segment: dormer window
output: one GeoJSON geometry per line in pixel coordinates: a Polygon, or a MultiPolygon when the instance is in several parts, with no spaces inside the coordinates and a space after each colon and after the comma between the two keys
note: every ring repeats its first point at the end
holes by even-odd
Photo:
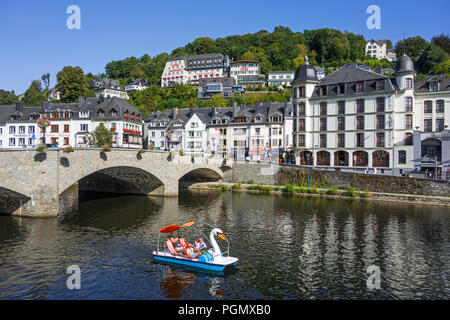
{"type": "Polygon", "coordinates": [[[261,117],[260,116],[256,116],[254,121],[257,122],[261,122],[261,117]]]}
{"type": "Polygon", "coordinates": [[[361,82],[356,83],[356,92],[363,92],[364,90],[364,82],[361,81],[361,82]]]}
{"type": "Polygon", "coordinates": [[[376,83],[376,90],[378,91],[383,90],[385,89],[384,80],[377,80],[376,83]]]}
{"type": "Polygon", "coordinates": [[[339,84],[337,87],[338,92],[337,93],[338,95],[345,94],[345,84],[339,84]]]}
{"type": "Polygon", "coordinates": [[[322,96],[326,96],[327,94],[327,87],[325,86],[321,87],[319,89],[319,95],[322,96]]]}
{"type": "Polygon", "coordinates": [[[429,82],[429,87],[431,92],[438,92],[439,90],[439,81],[435,80],[429,82]]]}
{"type": "Polygon", "coordinates": [[[55,112],[51,113],[51,118],[55,119],[59,118],[58,112],[55,112]]]}
{"type": "Polygon", "coordinates": [[[405,89],[412,89],[413,87],[413,79],[411,78],[406,78],[405,81],[405,89]]]}
{"type": "Polygon", "coordinates": [[[105,112],[101,109],[100,108],[97,112],[98,117],[102,118],[105,117],[105,112]]]}
{"type": "Polygon", "coordinates": [[[117,111],[115,109],[111,109],[110,112],[110,116],[112,117],[116,117],[117,115],[117,111]]]}

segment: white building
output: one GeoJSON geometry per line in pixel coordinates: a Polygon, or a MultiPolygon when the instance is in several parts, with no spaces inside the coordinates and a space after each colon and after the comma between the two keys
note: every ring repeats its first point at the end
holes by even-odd
{"type": "Polygon", "coordinates": [[[388,43],[387,40],[376,40],[372,39],[366,43],[366,47],[365,52],[366,56],[369,56],[375,58],[379,60],[382,59],[386,59],[389,61],[395,61],[396,59],[396,55],[394,50],[386,48],[388,43]]]}
{"type": "Polygon", "coordinates": [[[97,97],[110,98],[116,97],[122,99],[128,100],[129,98],[127,93],[120,85],[119,81],[117,80],[105,78],[98,78],[91,81],[89,88],[95,91],[97,97]]]}
{"type": "Polygon", "coordinates": [[[268,77],[267,81],[269,86],[276,86],[278,87],[280,85],[289,87],[291,86],[290,84],[292,80],[293,82],[294,76],[295,71],[269,71],[268,73],[268,77]]]}
{"type": "Polygon", "coordinates": [[[288,103],[267,103],[248,106],[239,106],[235,105],[231,108],[214,108],[174,109],[152,114],[146,121],[148,125],[148,145],[152,148],[166,148],[171,150],[182,151],[186,154],[196,154],[207,153],[222,157],[241,159],[263,160],[267,158],[267,151],[272,158],[292,147],[292,105],[288,103]]]}
{"type": "Polygon", "coordinates": [[[161,87],[170,87],[174,84],[193,85],[198,85],[199,80],[207,78],[207,79],[214,78],[220,78],[228,76],[229,72],[229,60],[228,56],[217,53],[207,54],[186,57],[180,56],[170,60],[167,62],[161,78],[161,87]]]}
{"type": "Polygon", "coordinates": [[[124,100],[118,98],[106,99],[89,98],[85,100],[81,98],[80,103],[66,104],[45,103],[40,107],[26,108],[20,102],[14,106],[4,106],[0,115],[0,148],[11,148],[32,147],[43,142],[47,144],[54,144],[60,147],[89,147],[93,141],[92,133],[99,124],[103,123],[113,134],[113,147],[136,148],[142,148],[142,123],[141,114],[124,100]],[[50,126],[46,128],[44,141],[44,134],[36,122],[43,114],[50,122],[50,126]]]}
{"type": "Polygon", "coordinates": [[[149,86],[147,80],[141,78],[139,79],[132,79],[125,88],[125,91],[129,92],[140,91],[147,89],[149,86]]]}
{"type": "Polygon", "coordinates": [[[265,75],[261,73],[260,63],[258,61],[244,60],[235,61],[230,63],[230,76],[235,78],[237,84],[245,87],[249,86],[256,87],[260,87],[264,86],[265,82],[265,75]]]}

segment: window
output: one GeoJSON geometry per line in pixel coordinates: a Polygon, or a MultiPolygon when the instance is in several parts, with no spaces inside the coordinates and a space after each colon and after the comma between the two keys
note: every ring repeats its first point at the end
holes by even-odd
{"type": "Polygon", "coordinates": [[[338,104],[338,114],[345,114],[345,101],[339,101],[338,104]]]}
{"type": "Polygon", "coordinates": [[[325,118],[321,118],[320,121],[320,131],[326,131],[327,129],[327,119],[325,118]]]}
{"type": "Polygon", "coordinates": [[[406,78],[405,81],[405,89],[412,89],[413,87],[413,80],[410,78],[406,78]]]}
{"type": "Polygon", "coordinates": [[[305,145],[305,135],[299,135],[298,138],[298,146],[300,147],[304,147],[305,145]]]}
{"type": "Polygon", "coordinates": [[[376,136],[376,146],[379,147],[385,147],[385,134],[383,133],[377,133],[376,136]]]}
{"type": "Polygon", "coordinates": [[[19,126],[19,134],[25,134],[25,126],[19,126]]]}
{"type": "Polygon", "coordinates": [[[30,134],[35,133],[35,127],[33,126],[29,126],[28,129],[28,133],[30,134]]]}
{"type": "Polygon", "coordinates": [[[298,90],[298,97],[305,97],[305,87],[299,87],[298,90]]]}
{"type": "Polygon", "coordinates": [[[15,134],[16,132],[16,127],[15,126],[11,126],[10,128],[9,126],[9,133],[11,134],[15,134]]]}
{"type": "Polygon", "coordinates": [[[15,146],[15,138],[10,138],[9,141],[9,146],[15,146]]]}
{"type": "Polygon", "coordinates": [[[405,145],[411,146],[412,144],[413,146],[413,134],[411,133],[406,133],[405,136],[405,145]]]}
{"type": "Polygon", "coordinates": [[[432,132],[432,119],[425,119],[424,122],[424,131],[427,132],[432,132]]]}
{"type": "Polygon", "coordinates": [[[356,92],[363,92],[364,90],[364,82],[358,82],[356,85],[356,92]]]}
{"type": "Polygon", "coordinates": [[[319,89],[319,95],[322,96],[326,96],[327,94],[327,87],[325,86],[321,87],[319,89]]]}
{"type": "Polygon", "coordinates": [[[357,102],[357,113],[364,113],[365,100],[363,99],[358,99],[357,102]]]}
{"type": "Polygon", "coordinates": [[[377,115],[376,120],[376,128],[379,129],[385,129],[385,116],[383,115],[377,115]]]}
{"type": "Polygon", "coordinates": [[[69,145],[69,138],[68,137],[64,137],[63,140],[64,145],[69,145]]]}
{"type": "Polygon", "coordinates": [[[59,130],[59,126],[57,125],[51,125],[51,132],[54,133],[58,133],[59,130]]]}
{"type": "Polygon", "coordinates": [[[433,105],[432,101],[425,101],[424,104],[424,113],[432,113],[432,105],[433,105]]]}
{"type": "Polygon", "coordinates": [[[343,117],[339,117],[338,120],[338,130],[345,130],[345,118],[343,117]]]}
{"type": "Polygon", "coordinates": [[[24,146],[25,144],[25,138],[19,138],[18,143],[19,146],[24,146]]]}
{"type": "Polygon", "coordinates": [[[364,116],[358,116],[357,119],[357,130],[364,130],[365,126],[364,116]]]}
{"type": "Polygon", "coordinates": [[[436,131],[440,132],[444,130],[444,119],[436,119],[436,131]]]}
{"type": "Polygon", "coordinates": [[[305,115],[305,105],[304,103],[300,103],[298,106],[298,115],[301,116],[305,115]]]}
{"type": "Polygon", "coordinates": [[[377,80],[376,83],[376,89],[377,91],[384,90],[385,88],[385,84],[384,80],[377,80]]]}
{"type": "Polygon", "coordinates": [[[339,84],[337,87],[338,95],[345,94],[345,84],[339,84]]]}
{"type": "Polygon", "coordinates": [[[320,147],[322,148],[326,148],[327,146],[327,135],[325,134],[321,134],[320,137],[320,147]]]}
{"type": "Polygon", "coordinates": [[[299,119],[298,122],[298,131],[305,131],[305,119],[299,119]]]}
{"type": "Polygon", "coordinates": [[[199,124],[195,122],[192,122],[191,124],[191,128],[198,128],[199,126],[199,124]]]}
{"type": "Polygon", "coordinates": [[[408,129],[412,129],[413,127],[413,116],[411,115],[406,115],[405,118],[405,128],[408,129]]]}
{"type": "Polygon", "coordinates": [[[402,150],[401,149],[398,153],[398,163],[401,164],[406,164],[406,151],[402,150]]]}
{"type": "Polygon", "coordinates": [[[356,146],[359,147],[364,147],[364,133],[357,133],[356,136],[356,146]]]}
{"type": "Polygon", "coordinates": [[[340,147],[344,148],[345,146],[345,134],[338,134],[338,147],[340,147]]]}
{"type": "Polygon", "coordinates": [[[437,101],[436,102],[436,113],[444,113],[445,109],[444,104],[445,106],[445,101],[443,100],[439,100],[437,101]]]}
{"type": "Polygon", "coordinates": [[[80,131],[83,132],[87,132],[88,130],[88,124],[80,124],[80,131]]]}
{"type": "Polygon", "coordinates": [[[64,126],[64,132],[67,133],[69,132],[69,126],[70,125],[66,124],[64,126]]]}
{"type": "Polygon", "coordinates": [[[439,91],[439,81],[433,80],[435,81],[431,81],[429,85],[430,85],[430,91],[435,92],[439,91]]]}
{"type": "Polygon", "coordinates": [[[377,98],[376,101],[376,112],[385,112],[385,98],[377,98]]]}
{"type": "Polygon", "coordinates": [[[189,131],[188,133],[189,137],[194,137],[195,133],[195,131],[189,131]]]}
{"type": "Polygon", "coordinates": [[[327,103],[325,102],[321,102],[320,105],[320,115],[327,115],[327,103]]]}
{"type": "Polygon", "coordinates": [[[413,98],[411,97],[406,97],[405,100],[405,111],[408,112],[412,112],[413,110],[413,98]]]}

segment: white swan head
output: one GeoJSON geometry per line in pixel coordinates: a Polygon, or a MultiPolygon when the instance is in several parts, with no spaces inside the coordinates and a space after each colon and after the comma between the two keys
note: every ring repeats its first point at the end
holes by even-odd
{"type": "Polygon", "coordinates": [[[216,236],[223,240],[226,240],[225,236],[223,234],[222,230],[217,228],[215,228],[211,231],[210,236],[210,241],[213,247],[214,253],[215,256],[219,256],[221,255],[221,251],[215,239],[216,236]]]}
{"type": "Polygon", "coordinates": [[[223,240],[227,240],[226,239],[224,235],[222,230],[218,228],[214,228],[211,232],[211,233],[214,237],[216,236],[221,239],[223,240]]]}

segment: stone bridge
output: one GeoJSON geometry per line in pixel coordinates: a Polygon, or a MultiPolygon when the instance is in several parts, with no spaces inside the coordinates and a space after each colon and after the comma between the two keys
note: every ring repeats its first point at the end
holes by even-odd
{"type": "Polygon", "coordinates": [[[0,151],[0,213],[34,217],[57,216],[60,211],[59,197],[72,185],[78,185],[79,190],[128,194],[171,196],[178,196],[179,182],[200,181],[219,181],[230,167],[225,166],[222,159],[201,157],[180,156],[164,152],[147,151],[139,154],[136,150],[113,149],[109,152],[103,152],[99,149],[76,149],[71,153],[65,153],[61,150],[49,150],[45,153],[38,153],[34,151],[12,150],[0,151]]]}

